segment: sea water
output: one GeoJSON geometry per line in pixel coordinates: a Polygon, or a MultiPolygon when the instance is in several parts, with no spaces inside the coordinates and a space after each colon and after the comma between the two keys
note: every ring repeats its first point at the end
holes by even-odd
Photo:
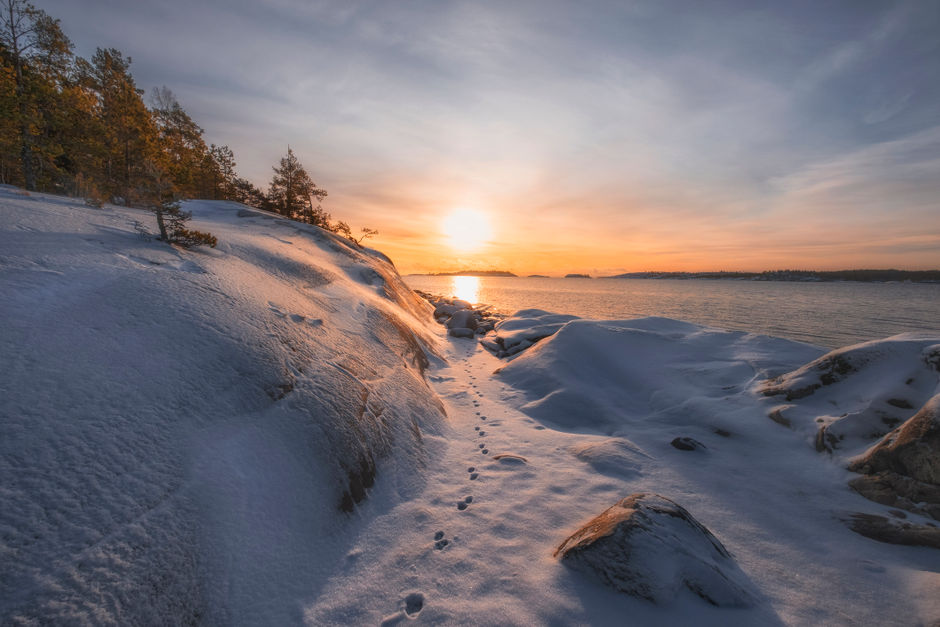
{"type": "Polygon", "coordinates": [[[649,316],[662,316],[714,327],[778,336],[829,348],[834,348],[911,331],[940,333],[940,283],[792,282],[737,280],[615,279],[587,279],[488,277],[451,277],[408,275],[405,282],[414,289],[490,305],[498,311],[509,314],[520,309],[534,308],[598,319],[625,319],[649,316]]]}

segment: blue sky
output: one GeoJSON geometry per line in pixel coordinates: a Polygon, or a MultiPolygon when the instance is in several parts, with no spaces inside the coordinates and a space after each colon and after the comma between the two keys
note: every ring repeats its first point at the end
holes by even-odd
{"type": "Polygon", "coordinates": [[[141,88],[167,85],[207,132],[207,140],[234,148],[241,175],[266,186],[272,166],[290,144],[319,184],[331,192],[326,205],[338,218],[380,229],[375,245],[392,254],[402,271],[448,269],[464,265],[532,271],[584,271],[593,273],[656,269],[762,269],[774,267],[940,267],[940,2],[554,2],[304,2],[41,0],[37,5],[59,19],[83,56],[100,46],[115,46],[133,58],[132,69],[141,88]],[[458,206],[472,208],[493,225],[493,242],[471,255],[447,250],[439,236],[441,218],[458,206]]]}

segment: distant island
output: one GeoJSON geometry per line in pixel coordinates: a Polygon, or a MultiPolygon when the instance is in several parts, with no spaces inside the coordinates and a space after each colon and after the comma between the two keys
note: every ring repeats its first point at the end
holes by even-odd
{"type": "MultiPolygon", "coordinates": [[[[859,282],[899,282],[940,283],[940,270],[928,270],[910,271],[891,269],[855,269],[832,271],[793,270],[777,270],[758,272],[718,271],[690,272],[634,272],[608,276],[600,276],[599,279],[661,279],[684,280],[740,280],[763,281],[818,282],[854,281],[859,282]]],[[[462,270],[462,271],[416,274],[412,276],[463,276],[520,278],[514,273],[502,270],[462,270]]],[[[562,278],[591,279],[591,275],[578,273],[568,273],[562,278]]],[[[542,274],[530,274],[524,278],[553,278],[542,274]]]]}
{"type": "Polygon", "coordinates": [[[855,270],[825,271],[793,270],[780,270],[757,272],[643,272],[627,273],[600,278],[619,279],[716,279],[774,281],[825,282],[840,281],[878,282],[940,282],[940,270],[908,271],[892,269],[859,269],[855,270]]]}
{"type": "Polygon", "coordinates": [[[515,277],[519,276],[509,271],[495,270],[460,270],[462,271],[448,272],[429,273],[424,276],[466,276],[489,277],[515,277]]]}

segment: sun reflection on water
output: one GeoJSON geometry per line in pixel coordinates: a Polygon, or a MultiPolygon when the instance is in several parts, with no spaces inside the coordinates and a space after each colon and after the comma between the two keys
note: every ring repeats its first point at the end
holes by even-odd
{"type": "Polygon", "coordinates": [[[477,303],[479,298],[479,287],[480,281],[479,277],[471,276],[454,276],[452,279],[452,290],[453,296],[459,299],[467,301],[473,304],[477,303]]]}

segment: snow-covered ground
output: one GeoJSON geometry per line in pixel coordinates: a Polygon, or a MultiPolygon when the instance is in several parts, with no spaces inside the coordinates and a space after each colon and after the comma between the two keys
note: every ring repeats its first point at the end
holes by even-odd
{"type": "Polygon", "coordinates": [[[940,618],[940,550],[880,543],[853,533],[842,520],[846,512],[884,513],[887,509],[851,491],[846,463],[867,446],[846,416],[907,417],[939,391],[936,371],[918,361],[940,338],[902,336],[849,352],[849,361],[867,364],[814,394],[801,393],[824,350],[786,340],[711,329],[672,320],[586,321],[527,314],[503,324],[517,338],[554,334],[509,360],[499,360],[473,340],[450,338],[378,253],[355,250],[329,234],[229,203],[193,202],[194,226],[219,236],[216,250],[183,251],[137,237],[132,223],[149,217],[132,209],[89,209],[69,200],[0,188],[0,611],[0,623],[74,619],[86,622],[391,625],[399,623],[507,625],[634,624],[865,624],[934,625],[940,618]],[[560,562],[552,553],[582,524],[636,491],[655,493],[679,503],[729,550],[756,602],[749,608],[715,608],[685,589],[661,605],[612,591],[560,562]],[[831,452],[815,450],[817,424],[845,436],[831,452]],[[702,448],[681,451],[670,444],[676,437],[693,438],[702,448]]]}
{"type": "Polygon", "coordinates": [[[0,623],[38,619],[147,624],[190,621],[283,623],[300,620],[302,606],[343,556],[350,510],[377,473],[376,500],[411,498],[421,493],[430,460],[422,439],[445,432],[445,415],[422,373],[427,359],[420,343],[434,342],[423,326],[430,306],[410,293],[381,254],[355,250],[336,236],[232,203],[189,202],[194,228],[211,231],[220,240],[217,249],[181,250],[139,237],[133,225],[138,220],[153,228],[154,217],[146,212],[108,206],[98,211],[67,199],[0,188],[0,525],[0,623]]]}

